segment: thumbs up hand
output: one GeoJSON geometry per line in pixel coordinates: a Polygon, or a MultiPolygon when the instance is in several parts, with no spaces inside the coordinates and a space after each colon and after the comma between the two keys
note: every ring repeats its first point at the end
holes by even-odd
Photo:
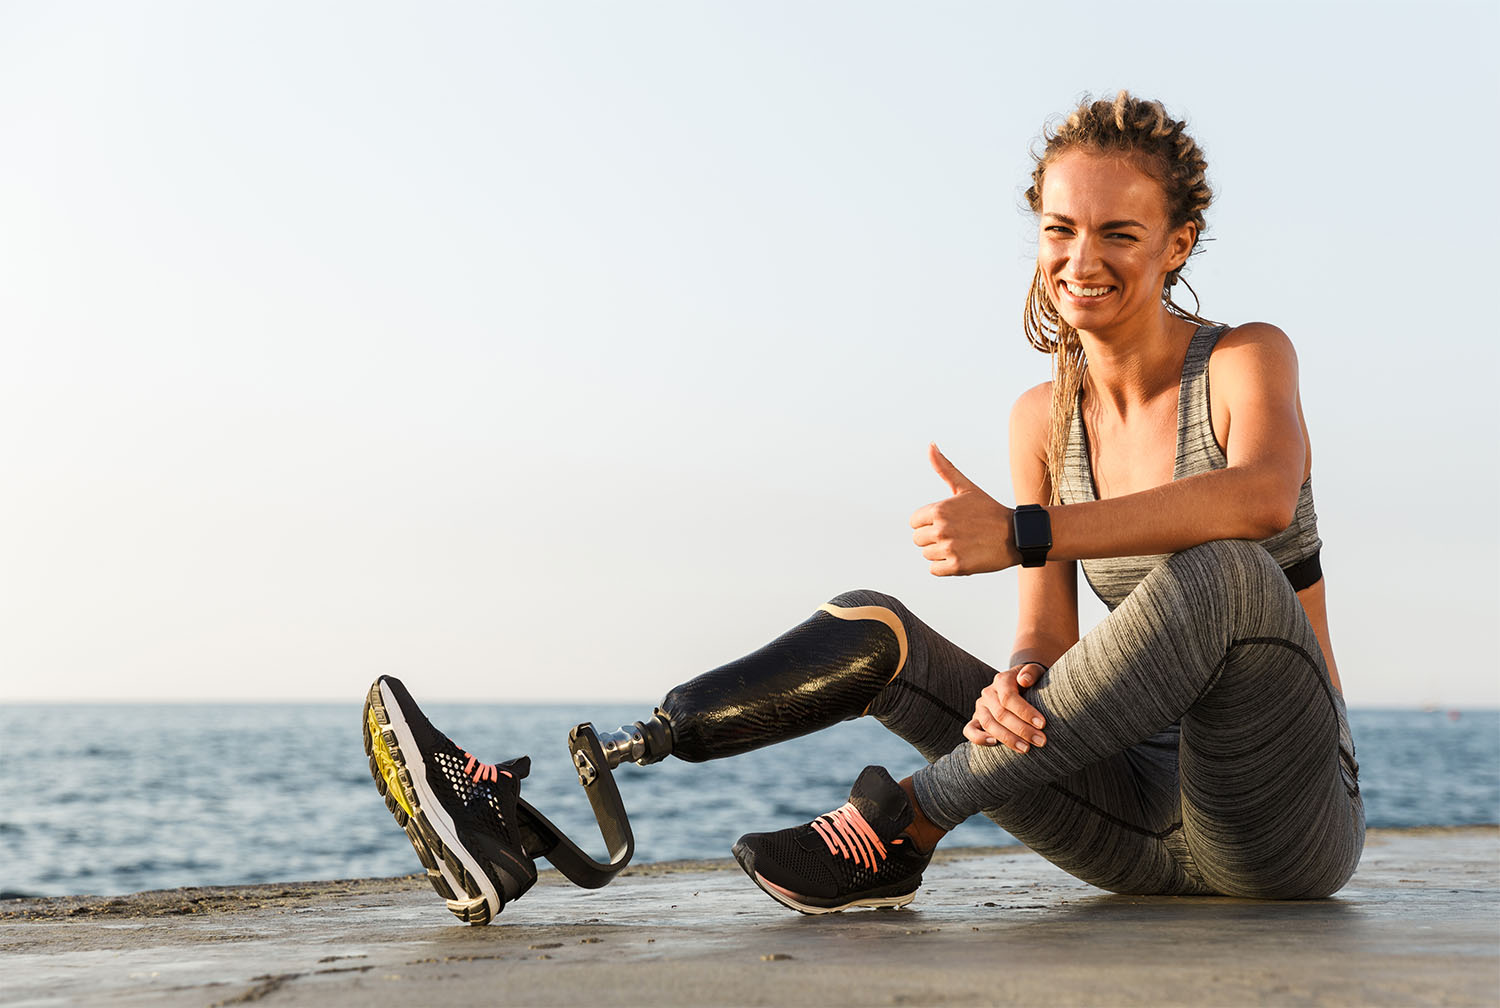
{"type": "Polygon", "coordinates": [[[913,540],[930,564],[930,572],[937,576],[964,575],[1002,570],[1020,562],[1012,541],[1011,509],[997,502],[970,480],[932,444],[929,448],[929,459],[933,469],[946,483],[952,496],[920,508],[912,515],[913,540]]]}

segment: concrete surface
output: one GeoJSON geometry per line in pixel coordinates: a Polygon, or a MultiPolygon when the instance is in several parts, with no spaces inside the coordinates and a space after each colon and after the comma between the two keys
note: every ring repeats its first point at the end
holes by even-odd
{"type": "Polygon", "coordinates": [[[935,862],[912,909],[803,917],[772,903],[730,861],[640,867],[599,892],[580,891],[552,872],[488,928],[458,925],[420,877],[171,891],[108,899],[80,897],[0,902],[0,1005],[360,1005],[814,1005],[869,1004],[909,1005],[1500,1005],[1500,828],[1475,828],[1372,831],[1359,873],[1334,899],[1302,903],[1109,895],[1078,882],[1022,848],[955,852],[935,862]]]}

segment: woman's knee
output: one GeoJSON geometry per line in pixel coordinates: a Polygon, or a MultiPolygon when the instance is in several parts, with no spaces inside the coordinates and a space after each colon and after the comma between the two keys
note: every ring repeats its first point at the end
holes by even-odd
{"type": "Polygon", "coordinates": [[[1241,581],[1251,581],[1273,577],[1285,579],[1280,569],[1265,548],[1258,543],[1247,540],[1212,540],[1182,551],[1169,558],[1167,563],[1179,569],[1204,572],[1223,576],[1230,576],[1241,581]]]}
{"type": "Polygon", "coordinates": [[[827,604],[844,609],[854,609],[868,607],[874,607],[888,609],[904,619],[908,613],[906,607],[895,597],[884,593],[868,589],[855,589],[838,594],[827,604]]]}
{"type": "Polygon", "coordinates": [[[1272,557],[1260,544],[1245,540],[1214,540],[1190,548],[1173,555],[1155,572],[1178,583],[1192,596],[1204,601],[1219,598],[1231,603],[1237,599],[1253,600],[1257,609],[1276,596],[1284,596],[1287,603],[1295,603],[1295,593],[1285,575],[1272,557]]]}

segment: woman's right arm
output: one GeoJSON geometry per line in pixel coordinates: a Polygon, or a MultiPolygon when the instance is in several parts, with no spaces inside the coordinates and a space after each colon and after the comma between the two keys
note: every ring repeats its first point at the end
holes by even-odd
{"type": "MultiPolygon", "coordinates": [[[[1035,568],[1018,568],[1018,621],[1010,668],[999,673],[977,700],[974,717],[964,730],[965,738],[977,744],[1003,744],[1021,753],[1045,742],[1043,717],[1025,699],[1020,690],[1035,684],[1050,665],[1078,640],[1077,563],[1072,561],[1054,561],[1035,568]]],[[[1010,417],[1010,457],[1016,504],[1049,504],[1051,489],[1045,462],[1051,385],[1047,383],[1030,389],[1017,400],[1010,417]]]]}
{"type": "MultiPolygon", "coordinates": [[[[1079,639],[1076,561],[1054,561],[1035,568],[1018,567],[1018,617],[1016,641],[1012,656],[1012,663],[1033,660],[1049,666],[1079,639]]],[[[1031,388],[1017,400],[1010,417],[1010,455],[1013,485],[1017,506],[1030,503],[1049,506],[1052,489],[1046,464],[1051,385],[1047,383],[1031,388]]]]}

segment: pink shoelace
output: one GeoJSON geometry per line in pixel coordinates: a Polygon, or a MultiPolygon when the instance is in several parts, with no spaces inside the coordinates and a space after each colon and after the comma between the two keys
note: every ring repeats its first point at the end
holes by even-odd
{"type": "Polygon", "coordinates": [[[886,847],[873,828],[856,808],[849,802],[839,808],[815,819],[810,824],[824,840],[831,852],[852,860],[861,865],[873,869],[886,858],[886,847]]]}
{"type": "Polygon", "coordinates": [[[469,776],[477,783],[487,780],[493,782],[498,780],[499,775],[503,773],[507,777],[513,776],[510,772],[501,770],[496,765],[483,763],[465,750],[464,755],[468,761],[464,769],[464,773],[469,776]]]}

